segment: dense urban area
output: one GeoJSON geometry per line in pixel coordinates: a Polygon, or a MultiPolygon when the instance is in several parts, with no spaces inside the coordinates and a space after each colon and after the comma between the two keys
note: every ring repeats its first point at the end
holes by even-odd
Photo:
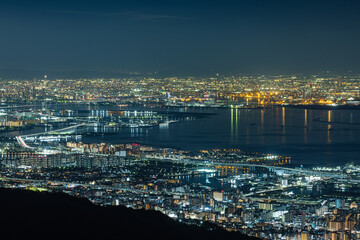
{"type": "Polygon", "coordinates": [[[300,76],[290,75],[268,76],[264,75],[254,76],[222,76],[218,75],[206,78],[192,77],[180,77],[158,78],[146,76],[135,76],[118,79],[55,79],[49,80],[46,75],[42,79],[24,80],[14,80],[2,79],[0,86],[2,100],[15,102],[30,101],[54,101],[63,102],[86,101],[118,101],[127,104],[135,103],[139,104],[169,106],[230,107],[251,106],[251,105],[264,106],[276,104],[335,104],[358,104],[360,89],[358,83],[360,76],[356,75],[338,75],[327,73],[319,75],[300,76]]]}
{"type": "Polygon", "coordinates": [[[182,121],[194,121],[212,114],[186,110],[207,108],[256,109],[295,107],[308,108],[358,108],[360,103],[359,75],[336,75],[326,73],[319,75],[242,76],[184,77],[159,78],[137,75],[119,79],[52,79],[45,76],[41,79],[25,80],[1,79],[0,131],[1,187],[18,188],[36,191],[61,191],[77,197],[84,197],[99,205],[121,205],[136,209],[155,210],[186,224],[200,225],[205,221],[209,221],[229,231],[236,231],[265,239],[360,239],[360,165],[349,164],[332,167],[306,167],[294,163],[291,157],[257,152],[247,152],[240,149],[221,149],[217,146],[196,152],[166,147],[147,145],[131,142],[120,144],[105,142],[82,143],[82,136],[106,136],[122,129],[168,128],[182,121]]]}

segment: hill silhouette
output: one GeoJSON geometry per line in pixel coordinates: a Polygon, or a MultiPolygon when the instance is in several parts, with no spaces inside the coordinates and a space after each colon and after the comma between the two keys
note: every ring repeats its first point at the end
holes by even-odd
{"type": "Polygon", "coordinates": [[[236,232],[228,232],[218,227],[211,231],[203,227],[193,226],[180,223],[156,211],[135,210],[120,206],[103,207],[95,205],[86,199],[82,198],[76,198],[62,193],[36,192],[25,191],[23,190],[0,189],[0,214],[1,218],[0,233],[1,240],[5,235],[9,239],[132,239],[228,239],[226,240],[235,239],[241,240],[256,239],[236,232]]]}

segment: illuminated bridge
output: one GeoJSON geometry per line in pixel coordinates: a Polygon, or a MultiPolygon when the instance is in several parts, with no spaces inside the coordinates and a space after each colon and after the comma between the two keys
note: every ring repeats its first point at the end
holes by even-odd
{"type": "Polygon", "coordinates": [[[38,105],[34,104],[36,105],[32,104],[34,105],[22,105],[6,106],[0,106],[0,109],[10,109],[25,108],[31,108],[40,107],[43,105],[38,105]]]}
{"type": "Polygon", "coordinates": [[[82,126],[87,126],[92,124],[86,123],[81,123],[83,124],[78,124],[73,126],[65,127],[67,128],[58,129],[51,131],[37,133],[26,135],[18,136],[25,139],[29,137],[32,137],[42,135],[52,135],[63,134],[74,133],[75,128],[82,126]]]}
{"type": "Polygon", "coordinates": [[[76,128],[82,126],[87,126],[92,124],[86,123],[81,123],[83,124],[79,124],[72,126],[70,126],[65,128],[59,129],[52,131],[43,132],[25,135],[17,136],[16,139],[17,141],[22,147],[31,149],[34,148],[30,146],[24,141],[27,140],[31,140],[31,138],[34,138],[38,136],[45,135],[62,135],[74,133],[76,128]]]}
{"type": "Polygon", "coordinates": [[[267,165],[256,164],[242,163],[231,163],[221,162],[203,161],[191,159],[185,160],[162,159],[154,158],[148,158],[145,160],[153,161],[168,162],[177,163],[190,164],[200,166],[210,167],[219,166],[245,167],[249,167],[251,169],[260,168],[264,168],[269,169],[269,171],[280,173],[287,173],[307,175],[324,177],[337,178],[347,178],[347,174],[339,173],[325,172],[307,169],[299,168],[292,168],[275,166],[267,165]]]}

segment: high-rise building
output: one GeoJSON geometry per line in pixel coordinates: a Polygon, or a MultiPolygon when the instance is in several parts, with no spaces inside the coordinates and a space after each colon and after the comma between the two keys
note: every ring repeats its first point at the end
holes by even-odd
{"type": "Polygon", "coordinates": [[[300,235],[301,236],[300,239],[303,240],[308,240],[309,238],[309,232],[305,231],[302,231],[300,235]]]}
{"type": "Polygon", "coordinates": [[[213,194],[213,196],[214,200],[219,201],[223,201],[223,192],[214,191],[213,194]]]}
{"type": "Polygon", "coordinates": [[[301,228],[304,228],[306,224],[306,214],[304,211],[301,215],[301,228]]]}
{"type": "Polygon", "coordinates": [[[273,204],[269,203],[259,203],[258,206],[259,209],[268,210],[273,210],[273,204]]]}
{"type": "Polygon", "coordinates": [[[281,186],[284,187],[288,186],[288,179],[282,179],[281,182],[281,186]]]}
{"type": "Polygon", "coordinates": [[[336,199],[335,202],[335,206],[337,209],[341,209],[342,208],[345,206],[345,200],[343,199],[336,199]]]}

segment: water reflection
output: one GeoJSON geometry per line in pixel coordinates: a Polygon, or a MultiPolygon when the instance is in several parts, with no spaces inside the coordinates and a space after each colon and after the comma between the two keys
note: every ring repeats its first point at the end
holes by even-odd
{"type": "Polygon", "coordinates": [[[231,108],[230,113],[230,122],[231,120],[230,126],[231,124],[230,131],[231,141],[233,140],[234,136],[234,125],[233,114],[234,116],[233,111],[234,111],[233,108],[231,108]]]}
{"type": "MultiPolygon", "coordinates": [[[[331,125],[332,124],[328,124],[327,135],[327,142],[328,144],[331,143],[331,138],[330,131],[331,131],[333,130],[331,125]]],[[[331,122],[331,118],[332,112],[330,109],[328,112],[328,121],[329,123],[331,122]]]]}
{"type": "Polygon", "coordinates": [[[282,107],[282,125],[285,129],[285,107],[282,107]]]}
{"type": "MultiPolygon", "coordinates": [[[[111,142],[118,143],[137,142],[154,145],[180,148],[185,150],[196,151],[202,149],[225,148],[237,148],[247,151],[254,151],[277,154],[285,154],[294,158],[293,162],[310,163],[338,164],[340,159],[344,159],[348,162],[360,163],[358,156],[360,152],[358,146],[360,142],[360,110],[331,110],[329,115],[329,110],[300,109],[285,107],[274,107],[263,110],[259,109],[202,109],[198,110],[190,108],[186,111],[207,111],[217,114],[192,121],[184,121],[172,124],[168,128],[152,127],[146,128],[141,131],[128,128],[115,128],[100,126],[96,126],[99,131],[114,133],[103,137],[96,135],[85,135],[82,140],[86,142],[111,142]],[[329,125],[334,129],[330,130],[329,125]]],[[[0,136],[15,136],[21,134],[29,134],[43,131],[44,128],[34,128],[21,131],[3,132],[0,136]]]]}
{"type": "Polygon", "coordinates": [[[282,107],[282,126],[281,124],[282,130],[282,144],[285,144],[286,143],[285,128],[285,116],[286,118],[285,111],[285,107],[282,107]]]}
{"type": "Polygon", "coordinates": [[[220,190],[224,188],[224,181],[221,180],[221,177],[225,177],[229,175],[228,174],[224,172],[217,172],[213,173],[197,173],[199,174],[180,176],[176,178],[179,179],[181,183],[186,184],[199,184],[211,187],[215,189],[216,190],[220,190]]]}
{"type": "Polygon", "coordinates": [[[238,136],[238,123],[239,125],[238,120],[238,116],[239,112],[237,108],[236,110],[235,114],[236,112],[235,125],[235,136],[236,140],[238,136]]]}
{"type": "Polygon", "coordinates": [[[304,112],[304,142],[306,145],[307,141],[307,132],[309,131],[308,120],[308,115],[307,111],[309,110],[305,109],[304,112]]]}

